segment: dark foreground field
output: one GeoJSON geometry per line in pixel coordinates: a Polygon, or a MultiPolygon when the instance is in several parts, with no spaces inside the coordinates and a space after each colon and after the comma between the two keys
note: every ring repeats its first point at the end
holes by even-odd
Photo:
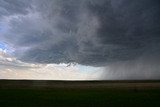
{"type": "Polygon", "coordinates": [[[160,81],[83,81],[75,81],[77,82],[69,81],[31,81],[5,80],[0,80],[0,107],[115,107],[113,106],[120,107],[160,107],[160,81]]]}

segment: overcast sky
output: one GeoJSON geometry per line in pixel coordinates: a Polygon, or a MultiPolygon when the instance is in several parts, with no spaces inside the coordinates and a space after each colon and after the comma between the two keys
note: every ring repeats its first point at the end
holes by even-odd
{"type": "Polygon", "coordinates": [[[72,80],[79,79],[77,80],[96,79],[160,79],[160,4],[160,0],[0,0],[0,79],[35,79],[72,80]]]}

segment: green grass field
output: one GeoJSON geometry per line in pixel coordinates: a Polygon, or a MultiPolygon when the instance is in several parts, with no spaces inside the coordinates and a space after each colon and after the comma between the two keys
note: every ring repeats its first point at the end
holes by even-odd
{"type": "Polygon", "coordinates": [[[2,80],[4,81],[0,81],[0,107],[137,107],[160,107],[160,82],[153,82],[155,81],[149,82],[123,82],[125,81],[119,82],[104,82],[106,81],[100,82],[67,82],[41,81],[7,81],[2,80]]]}

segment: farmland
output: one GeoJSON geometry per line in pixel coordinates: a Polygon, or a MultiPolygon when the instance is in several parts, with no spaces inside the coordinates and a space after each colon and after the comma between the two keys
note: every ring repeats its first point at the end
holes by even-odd
{"type": "Polygon", "coordinates": [[[160,105],[160,81],[156,80],[136,81],[124,81],[126,80],[120,81],[62,81],[30,80],[0,80],[0,103],[1,107],[111,107],[115,106],[122,107],[136,107],[134,106],[141,107],[159,107],[160,105]]]}

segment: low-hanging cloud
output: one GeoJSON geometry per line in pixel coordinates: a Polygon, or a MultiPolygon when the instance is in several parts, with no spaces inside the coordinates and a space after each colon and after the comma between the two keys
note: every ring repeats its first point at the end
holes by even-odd
{"type": "Polygon", "coordinates": [[[80,66],[75,66],[73,65],[67,66],[67,64],[44,64],[26,63],[22,62],[11,56],[6,53],[5,51],[1,50],[0,51],[0,79],[30,79],[47,80],[95,80],[99,79],[100,74],[103,73],[98,71],[102,68],[96,68],[80,66]],[[90,68],[90,70],[87,70],[87,68],[90,68]],[[83,68],[83,72],[82,70],[83,68]],[[86,68],[86,72],[85,70],[86,68]]]}
{"type": "MultiPolygon", "coordinates": [[[[134,61],[138,64],[139,59],[141,59],[140,63],[144,64],[145,58],[149,57],[152,59],[160,59],[160,19],[160,2],[157,0],[133,0],[135,1],[122,0],[116,1],[118,0],[82,0],[78,1],[72,0],[32,0],[28,1],[22,0],[23,1],[18,0],[14,1],[8,0],[2,0],[0,11],[3,13],[0,17],[3,22],[7,27],[3,34],[0,34],[0,37],[2,41],[8,44],[15,49],[14,55],[20,60],[25,62],[40,63],[58,63],[70,63],[75,62],[83,65],[98,66],[110,66],[114,65],[116,66],[118,62],[123,62],[128,63],[123,67],[127,66],[130,62],[134,61]]],[[[144,65],[150,65],[154,64],[154,61],[158,64],[153,67],[159,70],[158,65],[159,61],[152,60],[153,61],[148,60],[148,63],[144,65]]],[[[115,67],[114,71],[118,70],[115,67]]]]}

